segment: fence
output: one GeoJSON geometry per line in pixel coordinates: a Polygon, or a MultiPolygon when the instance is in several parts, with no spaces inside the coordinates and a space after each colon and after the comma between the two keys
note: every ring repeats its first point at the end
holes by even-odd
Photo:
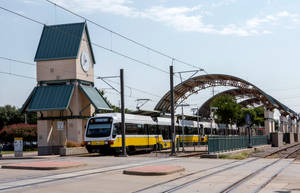
{"type": "MultiPolygon", "coordinates": [[[[249,146],[249,137],[247,136],[209,136],[208,139],[208,153],[215,153],[220,152],[229,151],[246,148],[249,146]]],[[[252,146],[262,145],[267,144],[267,136],[252,136],[251,138],[251,142],[252,146]]]]}

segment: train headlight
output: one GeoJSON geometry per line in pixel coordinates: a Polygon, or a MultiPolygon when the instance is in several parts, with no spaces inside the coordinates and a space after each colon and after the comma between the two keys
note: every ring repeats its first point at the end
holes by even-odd
{"type": "Polygon", "coordinates": [[[113,145],[114,143],[113,139],[112,141],[111,139],[109,142],[108,140],[109,145],[113,145]]]}
{"type": "Polygon", "coordinates": [[[89,141],[88,140],[87,145],[91,145],[91,142],[89,141]]]}

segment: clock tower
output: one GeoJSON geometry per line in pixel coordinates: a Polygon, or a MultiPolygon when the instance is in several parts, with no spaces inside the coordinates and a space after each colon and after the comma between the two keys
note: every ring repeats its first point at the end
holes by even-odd
{"type": "Polygon", "coordinates": [[[37,69],[37,84],[24,104],[22,108],[23,111],[34,111],[38,113],[38,155],[59,154],[61,148],[65,147],[72,143],[78,144],[82,143],[87,119],[92,116],[95,112],[105,109],[106,110],[110,109],[109,105],[94,86],[94,71],[95,59],[86,22],[82,23],[74,23],[48,26],[44,26],[35,57],[37,69]]]}

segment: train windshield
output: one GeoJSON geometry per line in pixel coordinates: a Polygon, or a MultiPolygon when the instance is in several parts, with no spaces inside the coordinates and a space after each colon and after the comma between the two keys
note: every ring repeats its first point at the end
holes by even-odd
{"type": "Polygon", "coordinates": [[[112,118],[106,117],[101,117],[99,118],[94,118],[89,121],[86,133],[86,137],[106,137],[110,136],[111,132],[112,122],[112,118]]]}

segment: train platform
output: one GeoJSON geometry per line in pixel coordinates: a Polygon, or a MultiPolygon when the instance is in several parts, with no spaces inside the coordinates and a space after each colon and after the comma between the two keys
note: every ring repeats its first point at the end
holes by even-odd
{"type": "Polygon", "coordinates": [[[75,167],[85,166],[86,164],[82,162],[66,161],[36,161],[34,162],[26,162],[22,163],[6,164],[2,165],[1,168],[6,169],[18,169],[35,170],[53,170],[64,169],[68,168],[75,167]]]}
{"type": "Polygon", "coordinates": [[[123,170],[123,174],[134,175],[149,176],[153,176],[166,175],[175,173],[184,171],[185,170],[183,167],[176,165],[154,165],[150,166],[147,166],[139,167],[123,170]]]}

